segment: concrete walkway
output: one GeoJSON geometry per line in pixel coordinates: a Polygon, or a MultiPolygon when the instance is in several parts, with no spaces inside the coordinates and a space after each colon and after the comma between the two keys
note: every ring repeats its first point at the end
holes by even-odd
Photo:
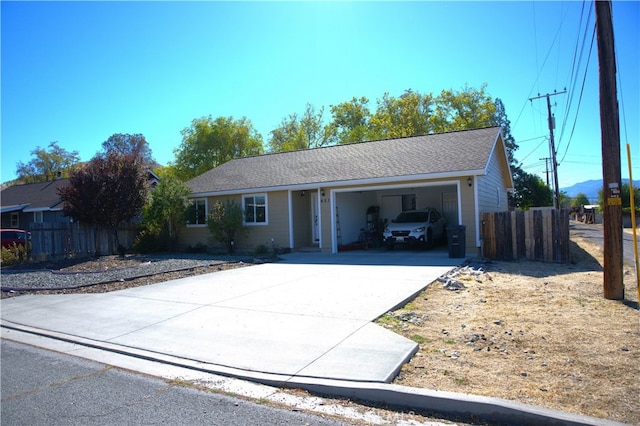
{"type": "Polygon", "coordinates": [[[415,343],[372,323],[374,319],[406,301],[462,260],[449,258],[443,250],[394,252],[373,251],[349,252],[333,255],[314,253],[295,253],[284,256],[284,261],[225,271],[109,293],[58,295],[31,295],[1,300],[1,320],[4,327],[28,328],[92,346],[109,345],[110,350],[155,354],[207,364],[209,370],[223,372],[227,369],[279,376],[286,382],[291,377],[333,379],[363,382],[391,382],[400,367],[418,350],[415,343]]]}

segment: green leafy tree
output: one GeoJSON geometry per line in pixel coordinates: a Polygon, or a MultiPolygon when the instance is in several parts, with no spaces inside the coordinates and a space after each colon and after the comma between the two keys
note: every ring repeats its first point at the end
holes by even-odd
{"type": "Polygon", "coordinates": [[[111,136],[105,141],[102,143],[103,153],[102,155],[107,155],[110,153],[114,153],[122,155],[133,155],[146,166],[150,167],[156,162],[153,158],[151,149],[143,134],[122,134],[118,133],[111,136]]]}
{"type": "Polygon", "coordinates": [[[174,152],[176,158],[173,167],[177,176],[184,181],[191,179],[234,158],[256,155],[263,153],[262,137],[253,127],[250,121],[244,117],[236,121],[231,117],[219,117],[215,119],[210,116],[192,120],[191,126],[182,130],[182,143],[174,152]]]}
{"type": "Polygon", "coordinates": [[[504,104],[500,98],[496,98],[494,103],[495,109],[492,125],[501,127],[503,138],[507,152],[509,164],[513,167],[517,165],[517,162],[515,158],[515,152],[517,151],[518,147],[514,137],[511,132],[510,121],[507,116],[504,104]]]}
{"type": "Polygon", "coordinates": [[[358,98],[354,97],[348,102],[344,102],[330,107],[332,117],[332,121],[329,125],[329,132],[338,144],[342,144],[367,141],[372,139],[369,128],[369,121],[371,114],[368,106],[369,100],[365,97],[358,98]]]}
{"type": "Polygon", "coordinates": [[[437,133],[482,128],[494,125],[496,112],[496,106],[491,97],[485,90],[487,85],[484,83],[480,89],[465,87],[462,91],[447,90],[443,90],[434,101],[434,112],[431,118],[433,131],[437,133]]]}
{"type": "Polygon", "coordinates": [[[574,207],[580,207],[584,205],[588,205],[591,203],[590,202],[586,194],[581,192],[576,195],[576,196],[572,201],[571,205],[574,207]]]}
{"type": "Polygon", "coordinates": [[[332,135],[329,127],[324,124],[324,107],[317,111],[313,105],[307,104],[304,112],[302,116],[294,113],[283,119],[281,125],[277,128],[271,131],[271,138],[269,142],[269,149],[273,152],[279,152],[320,147],[332,144],[332,135]]]}
{"type": "Polygon", "coordinates": [[[533,207],[553,206],[553,193],[550,187],[549,188],[539,176],[525,172],[520,167],[515,170],[517,175],[514,181],[514,192],[510,201],[513,207],[523,210],[527,210],[533,207]]]}
{"type": "Polygon", "coordinates": [[[58,188],[58,192],[63,201],[63,210],[66,215],[78,221],[104,228],[110,231],[116,248],[121,251],[117,230],[118,226],[139,216],[146,202],[149,186],[145,167],[140,163],[134,155],[123,155],[113,152],[105,156],[97,156],[82,167],[72,172],[68,186],[58,188]]]}
{"type": "Polygon", "coordinates": [[[179,235],[185,220],[186,212],[189,204],[187,196],[192,192],[189,187],[174,176],[167,174],[161,174],[159,182],[149,196],[149,200],[143,209],[144,225],[151,234],[162,236],[166,236],[167,248],[171,251],[177,250],[179,242],[179,235]]]}
{"type": "Polygon", "coordinates": [[[389,93],[385,93],[382,98],[377,100],[377,109],[369,121],[370,129],[373,135],[380,139],[386,139],[428,134],[432,132],[432,129],[430,120],[434,103],[432,94],[421,94],[410,89],[399,97],[390,96],[389,93]]]}
{"type": "Polygon", "coordinates": [[[247,233],[248,229],[244,225],[244,215],[240,205],[231,200],[226,200],[225,204],[219,201],[214,204],[212,209],[207,218],[207,226],[214,239],[224,244],[229,253],[234,253],[235,241],[240,237],[247,233]]]}
{"type": "Polygon", "coordinates": [[[68,151],[60,147],[57,142],[50,142],[48,149],[38,147],[30,153],[35,157],[26,163],[18,162],[16,172],[19,180],[24,183],[29,183],[44,182],[54,180],[60,177],[68,177],[71,171],[79,164],[80,160],[78,151],[68,151]]]}

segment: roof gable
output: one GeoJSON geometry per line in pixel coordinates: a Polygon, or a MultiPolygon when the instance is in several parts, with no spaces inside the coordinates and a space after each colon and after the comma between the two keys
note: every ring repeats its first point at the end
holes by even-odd
{"type": "Polygon", "coordinates": [[[0,202],[3,208],[20,205],[28,205],[26,210],[44,210],[56,208],[60,208],[61,198],[57,192],[57,188],[68,185],[70,179],[60,179],[55,181],[41,182],[30,184],[16,185],[6,188],[0,193],[0,202]]]}
{"type": "Polygon", "coordinates": [[[381,179],[418,177],[425,178],[456,174],[467,175],[484,173],[501,131],[499,127],[358,143],[262,155],[235,159],[221,165],[187,182],[194,194],[204,194],[308,185],[326,185],[338,183],[346,184],[381,179]]]}

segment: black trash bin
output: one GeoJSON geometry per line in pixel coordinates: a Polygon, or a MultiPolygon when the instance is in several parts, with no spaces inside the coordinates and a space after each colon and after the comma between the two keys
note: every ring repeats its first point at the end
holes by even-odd
{"type": "Polygon", "coordinates": [[[465,258],[465,253],[466,239],[465,235],[466,225],[458,225],[456,226],[450,226],[446,228],[447,239],[448,245],[449,254],[449,258],[465,258]]]}

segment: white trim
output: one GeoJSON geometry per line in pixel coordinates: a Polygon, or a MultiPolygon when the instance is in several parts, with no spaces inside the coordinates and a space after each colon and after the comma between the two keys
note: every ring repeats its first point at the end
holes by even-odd
{"type": "Polygon", "coordinates": [[[43,210],[36,210],[38,211],[33,211],[33,222],[36,223],[43,223],[44,221],[43,210]]]}
{"type": "Polygon", "coordinates": [[[25,204],[8,206],[4,206],[0,209],[0,213],[5,213],[17,211],[22,210],[26,207],[30,205],[29,203],[25,204]]]}
{"type": "Polygon", "coordinates": [[[25,208],[23,211],[23,212],[28,213],[34,212],[49,211],[61,211],[64,209],[60,208],[38,207],[39,208],[25,208]]]}
{"type": "MultiPolygon", "coordinates": [[[[456,186],[458,194],[458,220],[462,225],[462,210],[460,190],[460,179],[452,180],[433,182],[425,182],[408,184],[386,185],[382,185],[362,187],[355,187],[331,189],[330,192],[331,224],[331,253],[334,254],[338,253],[336,220],[335,216],[336,200],[336,194],[346,192],[346,193],[360,191],[372,191],[407,188],[428,187],[451,185],[456,186]]],[[[458,178],[462,178],[459,174],[458,178]]],[[[323,225],[321,221],[319,225],[323,225]]],[[[475,176],[474,178],[474,185],[475,183],[475,176]]]]}
{"type": "Polygon", "coordinates": [[[481,242],[480,227],[479,205],[478,194],[478,181],[474,175],[473,178],[473,190],[474,194],[473,196],[474,204],[474,208],[473,215],[475,223],[476,233],[475,240],[476,238],[476,247],[480,247],[481,242]]]}
{"type": "MultiPolygon", "coordinates": [[[[189,200],[194,203],[200,200],[204,200],[205,202],[205,223],[189,223],[189,218],[187,218],[187,222],[186,227],[189,228],[202,228],[207,226],[206,222],[206,218],[208,215],[208,199],[205,197],[200,197],[196,198],[189,200]]],[[[197,218],[197,210],[196,212],[196,220],[197,218]]]]}
{"type": "MultiPolygon", "coordinates": [[[[257,188],[249,188],[197,193],[192,193],[189,198],[211,197],[216,196],[259,193],[278,191],[297,190],[310,190],[319,188],[336,187],[342,186],[345,191],[357,190],[361,186],[366,185],[385,185],[397,182],[402,182],[419,181],[441,179],[458,179],[470,175],[486,175],[485,169],[475,170],[461,171],[432,174],[425,174],[366,179],[339,181],[318,182],[293,185],[287,185],[257,188]]],[[[378,186],[365,187],[366,190],[378,188],[378,186]]],[[[405,183],[402,187],[411,186],[405,183]]],[[[393,189],[391,185],[387,187],[393,189]]],[[[412,186],[420,186],[415,184],[412,186]]]]}
{"type": "MultiPolygon", "coordinates": [[[[335,196],[336,190],[330,190],[329,198],[330,200],[331,221],[331,254],[338,254],[337,230],[336,225],[336,200],[335,196]]],[[[320,222],[320,240],[322,244],[322,227],[321,229],[322,222],[320,222]]]]}
{"type": "Polygon", "coordinates": [[[492,147],[484,172],[480,174],[485,175],[485,176],[489,174],[489,168],[491,164],[491,160],[494,156],[498,140],[500,139],[503,142],[501,143],[503,150],[502,150],[504,154],[507,167],[507,171],[509,178],[509,182],[510,186],[505,189],[514,189],[514,185],[512,172],[510,168],[509,159],[508,153],[506,148],[506,144],[502,135],[502,130],[500,130],[497,135],[492,147]]]}
{"type": "Polygon", "coordinates": [[[242,200],[243,222],[244,225],[249,227],[258,226],[268,226],[269,222],[268,194],[261,192],[259,193],[245,193],[241,194],[242,200]],[[249,197],[253,197],[255,203],[255,198],[264,196],[265,216],[265,222],[247,222],[244,216],[245,208],[245,198],[249,197]]]}
{"type": "Polygon", "coordinates": [[[292,192],[290,189],[288,192],[288,214],[289,236],[289,246],[290,248],[294,248],[294,239],[293,216],[293,199],[292,192]]]}
{"type": "MultiPolygon", "coordinates": [[[[319,249],[321,250],[324,246],[322,222],[323,222],[322,209],[322,187],[317,187],[317,202],[318,224],[318,239],[319,249]]],[[[335,217],[332,214],[331,217],[335,217]]],[[[326,191],[325,194],[326,197],[326,191]]]]}

